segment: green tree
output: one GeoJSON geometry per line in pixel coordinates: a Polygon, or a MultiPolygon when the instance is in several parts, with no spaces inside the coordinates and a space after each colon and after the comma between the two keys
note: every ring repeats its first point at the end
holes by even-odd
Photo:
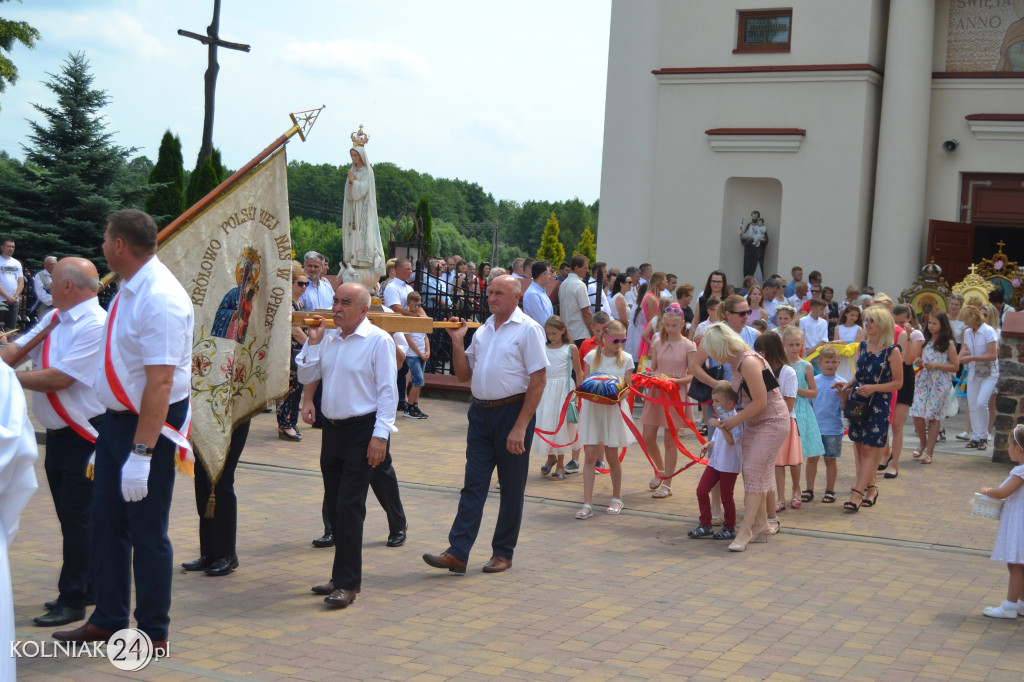
{"type": "Polygon", "coordinates": [[[200,156],[197,160],[197,166],[189,178],[186,194],[186,204],[190,207],[200,200],[219,185],[228,175],[227,171],[222,164],[220,151],[215,148],[210,157],[204,159],[200,156]]]}
{"type": "Polygon", "coordinates": [[[185,176],[183,164],[181,139],[167,130],[162,139],[159,150],[157,162],[148,177],[148,183],[155,188],[145,202],[145,209],[156,221],[160,227],[164,227],[185,211],[185,176]]]}
{"type": "Polygon", "coordinates": [[[0,227],[3,235],[13,237],[17,243],[17,257],[34,270],[39,268],[46,254],[64,244],[54,226],[39,221],[37,217],[43,208],[44,201],[41,186],[41,170],[37,167],[12,158],[5,152],[0,152],[0,227]]]}
{"type": "Polygon", "coordinates": [[[303,254],[312,250],[328,256],[334,270],[341,261],[343,248],[342,243],[342,233],[334,222],[326,222],[310,219],[295,217],[290,222],[292,245],[297,258],[301,261],[303,254]]]}
{"type": "Polygon", "coordinates": [[[424,241],[427,247],[427,255],[435,255],[439,253],[434,247],[433,236],[433,224],[430,207],[430,199],[425,195],[420,197],[415,214],[419,222],[424,241]]]}
{"type": "Polygon", "coordinates": [[[52,226],[56,238],[50,249],[55,255],[75,255],[94,258],[101,267],[105,265],[100,248],[107,216],[115,210],[138,200],[137,192],[125,185],[127,159],[134,150],[114,145],[101,112],[110,101],[105,92],[92,87],[94,80],[85,55],[69,54],[59,74],[51,74],[45,85],[57,98],[57,106],[32,105],[45,118],[43,123],[31,122],[30,146],[26,147],[26,165],[37,166],[42,203],[34,217],[37,222],[52,226]],[[129,189],[134,196],[125,196],[129,189]]]}
{"type": "Polygon", "coordinates": [[[584,229],[574,253],[585,255],[591,265],[596,262],[596,248],[595,237],[588,224],[584,229]]]}
{"type": "Polygon", "coordinates": [[[552,212],[545,226],[540,246],[536,258],[539,260],[547,260],[549,264],[559,267],[565,260],[565,250],[563,245],[559,240],[559,223],[555,213],[552,212]]]}
{"type": "MultiPolygon", "coordinates": [[[[9,20],[0,18],[0,93],[4,93],[8,83],[15,84],[18,78],[18,71],[14,64],[4,53],[10,53],[16,42],[33,49],[37,40],[41,39],[41,34],[33,27],[26,22],[9,20]]],[[[1,3],[8,0],[0,0],[1,3]]]]}

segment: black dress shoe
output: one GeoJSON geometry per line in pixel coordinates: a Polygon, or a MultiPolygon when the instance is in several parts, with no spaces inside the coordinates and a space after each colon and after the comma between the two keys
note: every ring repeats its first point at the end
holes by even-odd
{"type": "Polygon", "coordinates": [[[228,557],[224,557],[214,560],[205,570],[205,574],[212,576],[220,576],[227,575],[239,566],[239,563],[236,555],[232,555],[228,557]]]}
{"type": "MultiPolygon", "coordinates": [[[[44,608],[49,611],[56,607],[59,602],[56,598],[54,600],[44,603],[44,608]]],[[[86,607],[95,605],[95,601],[93,597],[89,596],[86,601],[86,607]]]]}
{"type": "Polygon", "coordinates": [[[389,547],[397,547],[401,546],[406,542],[407,536],[406,531],[403,530],[389,535],[386,544],[389,547]]]}
{"type": "Polygon", "coordinates": [[[326,534],[312,541],[312,546],[319,548],[324,548],[334,546],[334,538],[333,534],[326,534]]]}
{"type": "Polygon", "coordinates": [[[187,571],[201,571],[206,569],[213,563],[213,559],[202,556],[193,561],[181,564],[182,568],[187,571]]]}
{"type": "Polygon", "coordinates": [[[85,619],[85,608],[74,608],[58,604],[49,610],[48,614],[34,618],[33,622],[38,626],[48,627],[49,626],[59,626],[85,619]]]}
{"type": "MultiPolygon", "coordinates": [[[[322,585],[314,586],[310,590],[315,594],[325,596],[331,595],[335,590],[333,580],[322,585]]],[[[361,592],[361,585],[356,587],[351,590],[357,593],[361,592]]]]}

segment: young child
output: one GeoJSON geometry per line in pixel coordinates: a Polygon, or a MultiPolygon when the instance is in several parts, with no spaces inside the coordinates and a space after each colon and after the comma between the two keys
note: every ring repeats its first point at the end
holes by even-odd
{"type": "Polygon", "coordinates": [[[589,352],[595,348],[597,344],[597,338],[611,319],[610,315],[603,310],[593,314],[591,326],[592,337],[584,340],[579,347],[579,354],[581,358],[586,356],[589,352]]]}
{"type": "Polygon", "coordinates": [[[777,326],[774,330],[780,337],[786,327],[791,326],[796,318],[796,309],[790,305],[786,304],[777,306],[776,311],[777,326]]]}
{"type": "Polygon", "coordinates": [[[811,298],[809,314],[799,320],[799,329],[802,333],[804,342],[804,357],[808,356],[820,347],[829,341],[828,330],[828,320],[824,317],[827,304],[822,298],[811,298]]]}
{"type": "MultiPolygon", "coordinates": [[[[607,508],[607,514],[618,514],[622,511],[621,486],[622,471],[618,456],[618,450],[629,445],[633,440],[620,412],[620,405],[604,405],[584,400],[580,411],[579,428],[580,441],[584,447],[585,461],[583,469],[584,491],[584,504],[574,517],[578,519],[587,519],[593,516],[592,502],[595,478],[595,469],[599,456],[599,445],[603,444],[605,459],[610,470],[612,485],[612,498],[607,508]]],[[[585,356],[584,361],[591,373],[604,373],[617,376],[628,385],[634,366],[633,358],[623,350],[626,333],[625,327],[617,320],[612,320],[599,335],[597,347],[585,356]]]]}
{"type": "MultiPolygon", "coordinates": [[[[650,346],[650,369],[654,372],[666,375],[679,387],[681,395],[685,395],[692,378],[687,372],[689,355],[697,351],[694,343],[682,335],[685,322],[683,309],[676,303],[670,303],[659,316],[659,326],[650,346]]],[[[678,457],[678,452],[665,415],[665,406],[645,401],[641,421],[643,435],[649,454],[662,475],[670,475],[675,471],[678,457]],[[664,461],[658,443],[658,429],[664,429],[664,461]]],[[[672,495],[671,481],[655,477],[649,483],[653,498],[658,499],[666,498],[672,495]]],[[[673,422],[677,430],[681,425],[678,415],[673,415],[673,422]]],[[[687,407],[683,413],[691,418],[687,407]]]]}
{"type": "Polygon", "coordinates": [[[984,608],[983,613],[987,617],[1012,619],[1024,614],[1024,534],[1022,530],[1024,526],[1024,472],[1024,425],[1019,424],[1012,430],[1008,445],[1008,456],[1019,465],[1012,469],[1008,478],[997,488],[981,488],[979,492],[992,498],[1005,500],[1000,516],[995,545],[991,558],[996,561],[1006,562],[1010,574],[1006,600],[999,606],[984,608]]]}
{"type": "Polygon", "coordinates": [[[915,389],[910,413],[913,419],[919,445],[912,455],[924,464],[931,464],[934,454],[934,450],[941,428],[941,421],[946,417],[946,405],[950,390],[951,381],[960,366],[952,331],[948,318],[943,311],[933,311],[929,313],[925,333],[925,342],[921,356],[921,370],[915,380],[915,389]]]}
{"type": "Polygon", "coordinates": [[[798,381],[795,372],[788,362],[782,340],[778,334],[764,334],[759,336],[755,342],[754,349],[768,362],[780,385],[780,391],[790,412],[790,433],[781,447],[776,460],[776,490],[768,493],[766,503],[769,524],[772,534],[777,533],[781,525],[777,518],[777,512],[785,510],[785,503],[779,501],[783,496],[785,473],[785,466],[799,466],[802,458],[799,435],[793,410],[795,405],[798,389],[798,381]]]}
{"type": "Polygon", "coordinates": [[[738,396],[729,383],[723,381],[712,387],[712,400],[717,417],[711,420],[716,429],[710,441],[703,446],[702,455],[709,454],[709,461],[699,482],[696,491],[700,514],[698,527],[688,532],[688,537],[696,539],[710,537],[717,540],[731,540],[735,538],[736,511],[733,490],[742,466],[741,447],[743,424],[739,424],[731,430],[717,428],[722,420],[735,415],[738,396]],[[719,485],[722,504],[724,508],[723,528],[717,532],[713,531],[710,493],[715,484],[719,485]]]}
{"type": "MultiPolygon", "coordinates": [[[[814,377],[817,394],[811,401],[814,417],[821,436],[826,472],[826,490],[820,502],[829,504],[836,503],[835,488],[837,478],[837,459],[841,456],[842,441],[844,434],[843,407],[844,397],[837,389],[842,387],[844,380],[836,374],[842,358],[834,346],[828,345],[821,349],[819,355],[821,374],[814,377]]],[[[819,458],[818,456],[809,456],[805,453],[807,490],[803,492],[810,494],[804,501],[812,500],[819,458]]]]}
{"type": "MultiPolygon", "coordinates": [[[[783,343],[789,364],[796,374],[798,387],[796,401],[793,411],[799,433],[802,458],[820,457],[825,452],[814,413],[810,401],[818,395],[812,365],[800,357],[801,349],[806,347],[803,334],[800,329],[790,326],[783,333],[783,343]]],[[[800,465],[791,468],[791,473],[794,477],[793,482],[793,495],[790,501],[790,506],[795,509],[801,508],[803,502],[813,501],[813,487],[809,485],[807,490],[800,492],[800,465]]]]}
{"type": "Polygon", "coordinates": [[[721,299],[712,295],[707,302],[708,318],[692,329],[693,334],[692,339],[694,342],[699,344],[701,338],[708,325],[718,322],[717,311],[721,303],[721,299]]]}
{"type": "MultiPolygon", "coordinates": [[[[414,419],[427,419],[428,415],[422,412],[418,405],[418,398],[424,383],[423,368],[430,355],[430,344],[429,339],[425,333],[405,333],[405,338],[411,352],[406,354],[406,365],[409,370],[411,385],[406,402],[405,416],[414,419]]],[[[408,294],[406,301],[407,308],[419,316],[425,317],[426,315],[422,308],[420,293],[413,291],[408,294]]]]}
{"type": "MultiPolygon", "coordinates": [[[[578,349],[572,342],[564,322],[560,317],[552,315],[545,323],[544,328],[547,338],[546,352],[549,364],[547,371],[546,384],[536,414],[535,430],[550,432],[557,427],[566,395],[574,390],[575,384],[570,376],[574,372],[579,377],[583,376],[578,349]]],[[[564,456],[567,446],[555,448],[538,435],[533,442],[533,447],[540,455],[547,455],[547,460],[540,470],[543,477],[550,475],[552,479],[561,480],[565,479],[564,456]]],[[[577,440],[577,424],[570,422],[567,414],[566,421],[556,433],[544,436],[553,443],[566,444],[577,441],[572,447],[573,459],[578,461],[580,447],[577,440]]]]}

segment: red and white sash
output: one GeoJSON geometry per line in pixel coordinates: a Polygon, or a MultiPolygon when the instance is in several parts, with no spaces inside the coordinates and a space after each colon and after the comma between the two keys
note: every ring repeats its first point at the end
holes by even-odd
{"type": "MultiPolygon", "coordinates": [[[[90,423],[88,418],[71,398],[66,389],[53,392],[49,392],[45,394],[51,406],[59,418],[81,437],[94,445],[98,435],[97,431],[90,423]]],[[[49,355],[52,338],[52,333],[44,339],[41,357],[43,370],[51,367],[49,355]]],[[[55,310],[52,314],[57,315],[59,311],[55,310]]]]}
{"type": "MultiPolygon", "coordinates": [[[[104,363],[106,378],[115,397],[126,408],[137,414],[139,410],[133,403],[119,377],[125,376],[128,370],[116,346],[112,342],[116,314],[120,297],[120,291],[113,301],[108,316],[104,363]]],[[[192,466],[185,466],[186,461],[190,463],[195,461],[194,452],[187,438],[190,432],[192,413],[191,399],[189,399],[188,410],[181,431],[165,422],[161,429],[161,435],[169,439],[177,447],[178,455],[176,466],[184,471],[190,471],[192,466]]]]}

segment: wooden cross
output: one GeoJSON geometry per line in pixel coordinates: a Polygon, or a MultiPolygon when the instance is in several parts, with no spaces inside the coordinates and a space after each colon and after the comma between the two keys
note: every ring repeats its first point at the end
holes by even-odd
{"type": "Polygon", "coordinates": [[[219,68],[217,60],[217,48],[222,47],[247,52],[251,51],[249,45],[224,41],[219,38],[219,17],[221,0],[214,0],[214,9],[212,23],[207,27],[206,36],[181,29],[177,31],[178,35],[194,39],[208,46],[208,67],[205,74],[205,111],[202,144],[200,154],[200,161],[212,157],[212,135],[214,115],[214,105],[216,81],[219,68]]]}

